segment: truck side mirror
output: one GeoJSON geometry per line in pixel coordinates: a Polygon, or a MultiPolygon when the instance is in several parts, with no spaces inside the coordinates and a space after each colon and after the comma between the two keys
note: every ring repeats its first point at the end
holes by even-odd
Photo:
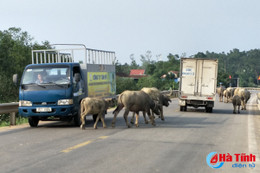
{"type": "Polygon", "coordinates": [[[74,76],[76,82],[78,83],[80,80],[80,74],[79,73],[75,73],[74,76]]]}
{"type": "Polygon", "coordinates": [[[13,82],[16,86],[18,83],[18,74],[14,74],[13,77],[13,82]]]}

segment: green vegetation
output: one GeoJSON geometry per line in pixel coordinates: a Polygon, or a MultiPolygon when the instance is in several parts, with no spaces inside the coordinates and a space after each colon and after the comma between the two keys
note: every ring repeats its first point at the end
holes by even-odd
{"type": "MultiPolygon", "coordinates": [[[[10,116],[6,114],[0,114],[0,127],[6,126],[10,126],[10,116]]],[[[27,123],[28,123],[28,118],[22,117],[18,115],[18,112],[16,115],[16,125],[27,123]]]]}
{"type": "Polygon", "coordinates": [[[228,87],[231,82],[232,86],[237,86],[237,82],[239,79],[239,86],[242,87],[256,87],[260,85],[260,81],[257,80],[260,74],[260,49],[255,49],[247,51],[244,51],[240,52],[239,49],[234,49],[227,53],[219,53],[209,52],[203,53],[199,52],[199,53],[195,55],[195,58],[209,58],[218,59],[219,63],[218,68],[218,83],[222,82],[224,86],[228,87]],[[231,79],[229,79],[229,76],[231,76],[231,79]]]}
{"type": "Polygon", "coordinates": [[[170,54],[167,56],[168,60],[169,61],[160,61],[156,62],[151,60],[151,51],[147,51],[146,56],[142,55],[141,54],[141,59],[142,65],[137,65],[135,60],[132,55],[131,59],[131,64],[129,65],[126,63],[122,65],[121,64],[117,62],[116,65],[116,73],[121,76],[122,75],[126,76],[129,75],[131,69],[145,69],[145,74],[149,76],[142,78],[141,77],[138,81],[134,81],[133,79],[126,77],[117,77],[117,92],[118,94],[127,89],[128,90],[139,90],[144,87],[155,87],[161,90],[167,90],[171,88],[174,89],[178,89],[178,84],[173,80],[178,78],[179,77],[171,73],[167,73],[170,71],[179,71],[179,64],[180,66],[179,56],[170,54]],[[164,75],[166,75],[166,77],[164,78],[160,78],[164,75]]]}
{"type": "MultiPolygon", "coordinates": [[[[260,74],[260,49],[255,49],[247,51],[240,52],[239,49],[234,49],[227,53],[221,53],[207,52],[205,53],[199,52],[192,58],[197,58],[218,59],[219,64],[218,67],[218,85],[221,83],[227,87],[231,86],[236,87],[238,82],[240,87],[256,87],[260,85],[260,81],[257,80],[260,74]]],[[[132,55],[131,59],[132,61],[130,65],[117,63],[116,68],[117,74],[124,73],[128,75],[131,69],[145,69],[146,73],[149,77],[142,78],[135,83],[130,80],[124,80],[124,84],[120,81],[117,87],[117,93],[120,93],[126,89],[133,90],[138,90],[144,87],[156,87],[161,90],[165,90],[170,88],[174,89],[178,89],[178,83],[173,82],[177,77],[167,73],[170,71],[179,71],[180,60],[179,55],[168,54],[168,61],[160,61],[156,62],[151,60],[151,51],[147,51],[146,56],[141,55],[141,59],[142,65],[137,65],[132,55]],[[165,74],[167,74],[166,78],[162,79],[160,77],[165,74]]],[[[118,80],[123,80],[120,78],[118,80]]]]}
{"type": "Polygon", "coordinates": [[[46,48],[50,48],[48,41],[42,43],[41,45],[36,42],[33,42],[33,38],[26,32],[24,32],[19,28],[10,28],[4,31],[0,31],[0,74],[0,103],[14,101],[18,101],[18,87],[13,85],[12,80],[12,75],[17,74],[21,77],[23,71],[26,65],[31,64],[31,50],[34,49],[46,48]]]}
{"type": "MultiPolygon", "coordinates": [[[[18,100],[18,86],[15,86],[12,82],[12,75],[17,74],[21,77],[23,71],[26,65],[31,64],[31,50],[34,49],[46,48],[50,48],[49,44],[47,41],[40,44],[36,43],[38,42],[33,42],[33,38],[26,32],[23,31],[19,28],[9,28],[8,30],[0,31],[0,65],[1,63],[0,70],[0,103],[17,102],[18,100]]],[[[0,114],[0,126],[5,125],[9,125],[9,114],[0,114]]],[[[17,124],[21,123],[26,120],[17,116],[17,124]]]]}

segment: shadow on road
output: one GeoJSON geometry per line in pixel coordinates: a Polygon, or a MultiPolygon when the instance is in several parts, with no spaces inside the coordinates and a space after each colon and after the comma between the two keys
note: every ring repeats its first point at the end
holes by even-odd
{"type": "MultiPolygon", "coordinates": [[[[138,129],[157,128],[208,128],[205,126],[212,125],[221,124],[225,123],[228,118],[225,118],[220,121],[211,121],[206,117],[186,117],[182,116],[178,117],[174,116],[165,116],[165,120],[163,122],[161,119],[157,118],[155,119],[156,125],[157,126],[153,126],[149,123],[150,124],[145,124],[143,117],[139,118],[139,127],[135,127],[135,125],[133,124],[131,129],[138,129]]],[[[118,117],[117,120],[116,127],[114,128],[119,129],[127,129],[125,122],[123,117],[118,117]]],[[[106,122],[109,128],[111,128],[111,126],[112,118],[108,118],[107,117],[106,122]]]]}
{"type": "MultiPolygon", "coordinates": [[[[197,108],[188,108],[187,111],[184,112],[189,113],[204,113],[205,115],[208,114],[210,116],[212,114],[227,115],[236,115],[234,114],[233,113],[233,108],[232,110],[224,109],[217,109],[219,108],[213,109],[213,112],[211,113],[206,113],[205,110],[206,109],[199,108],[195,109],[197,108]]],[[[240,114],[236,114],[239,115],[248,115],[249,109],[250,111],[250,105],[249,107],[248,105],[247,110],[240,110],[240,114]]]]}

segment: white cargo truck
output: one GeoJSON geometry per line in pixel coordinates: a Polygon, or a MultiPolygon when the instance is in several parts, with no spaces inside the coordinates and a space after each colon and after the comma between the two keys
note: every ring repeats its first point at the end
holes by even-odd
{"type": "Polygon", "coordinates": [[[180,62],[180,74],[179,93],[178,95],[179,99],[180,111],[187,111],[187,106],[191,106],[196,108],[201,107],[205,107],[206,112],[213,112],[214,103],[216,96],[217,75],[218,71],[218,59],[208,59],[186,58],[182,58],[180,62]]]}

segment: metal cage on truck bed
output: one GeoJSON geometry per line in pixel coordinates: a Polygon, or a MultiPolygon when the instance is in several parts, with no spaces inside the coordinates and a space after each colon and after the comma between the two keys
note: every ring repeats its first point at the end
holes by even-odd
{"type": "Polygon", "coordinates": [[[54,63],[59,63],[74,62],[75,60],[75,54],[80,51],[84,53],[84,59],[79,61],[82,61],[83,64],[97,64],[114,65],[115,63],[116,58],[115,56],[115,52],[111,51],[100,50],[88,48],[85,45],[81,44],[56,44],[54,45],[61,46],[79,46],[82,48],[78,48],[58,49],[54,49],[36,50],[32,50],[32,64],[54,63]]]}

